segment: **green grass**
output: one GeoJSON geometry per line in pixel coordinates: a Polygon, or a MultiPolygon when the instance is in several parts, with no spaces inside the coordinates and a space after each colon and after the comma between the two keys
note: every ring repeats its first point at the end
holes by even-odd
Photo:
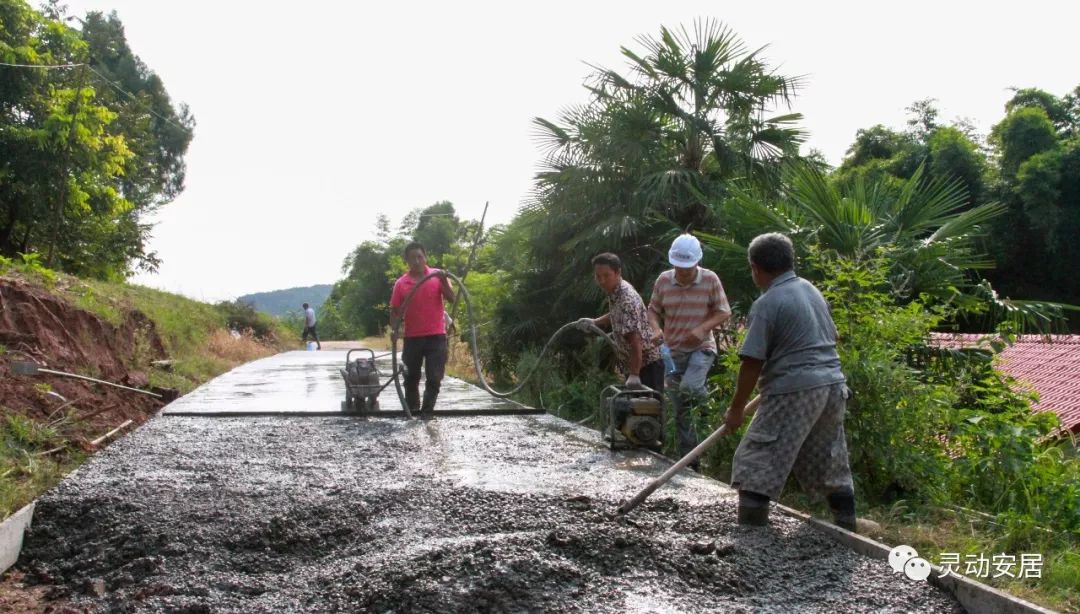
{"type": "MultiPolygon", "coordinates": [[[[197,354],[193,354],[186,358],[178,360],[175,364],[171,374],[171,378],[180,378],[192,383],[196,382],[202,383],[228,370],[230,366],[226,361],[212,356],[197,354]]],[[[189,391],[182,386],[180,391],[185,393],[189,391]]]]}
{"type": "MultiPolygon", "coordinates": [[[[27,504],[40,494],[57,483],[68,473],[84,461],[86,455],[76,448],[68,447],[62,451],[49,454],[42,454],[67,443],[67,439],[56,428],[16,414],[7,414],[0,421],[0,516],[5,517],[27,504]]],[[[5,408],[0,407],[0,411],[7,413],[5,408]]]]}
{"type": "MultiPolygon", "coordinates": [[[[179,389],[183,394],[234,366],[227,361],[207,352],[207,343],[212,333],[226,327],[226,313],[217,306],[147,287],[62,277],[63,294],[76,305],[116,325],[121,324],[125,311],[134,310],[142,312],[152,321],[170,359],[174,361],[171,370],[151,370],[148,374],[151,385],[179,389]]],[[[273,331],[282,346],[298,343],[298,333],[279,321],[273,321],[273,331]]],[[[136,353],[150,354],[149,342],[144,339],[136,339],[136,353]]]]}
{"type": "Polygon", "coordinates": [[[96,314],[114,324],[119,324],[123,313],[130,309],[141,311],[153,321],[167,351],[174,357],[191,356],[202,352],[209,334],[214,330],[226,326],[224,314],[213,305],[203,303],[178,295],[140,286],[84,280],[80,280],[64,292],[79,307],[96,314]]]}
{"type": "Polygon", "coordinates": [[[884,531],[883,540],[892,545],[901,544],[911,545],[925,558],[935,563],[940,563],[942,553],[957,553],[962,561],[970,556],[985,555],[988,559],[997,554],[1014,555],[1018,561],[1022,554],[1040,554],[1043,558],[1040,578],[1015,579],[1004,576],[997,578],[971,578],[978,581],[1058,611],[1074,613],[1080,612],[1077,588],[1080,584],[1080,546],[1067,535],[1046,533],[1018,545],[1007,529],[980,515],[932,508],[909,511],[902,505],[895,505],[890,508],[871,508],[862,515],[882,523],[884,531]]]}
{"type": "MultiPolygon", "coordinates": [[[[969,511],[944,509],[930,506],[910,505],[902,500],[889,506],[859,507],[859,516],[880,523],[883,534],[869,536],[890,546],[911,545],[923,558],[940,565],[942,553],[956,553],[963,562],[969,556],[985,555],[989,559],[998,554],[1013,555],[1018,562],[1021,554],[1042,554],[1041,578],[976,577],[967,575],[971,579],[1051,609],[1070,614],[1080,614],[1080,545],[1074,537],[1059,533],[1041,532],[1037,535],[1026,534],[1023,543],[1018,543],[1017,535],[991,518],[969,511]]],[[[780,500],[784,505],[808,512],[827,521],[832,517],[823,502],[808,497],[796,489],[788,489],[780,500]]]]}

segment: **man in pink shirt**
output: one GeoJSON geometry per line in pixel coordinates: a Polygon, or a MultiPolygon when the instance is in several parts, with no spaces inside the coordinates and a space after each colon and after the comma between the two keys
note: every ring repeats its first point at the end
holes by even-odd
{"type": "Polygon", "coordinates": [[[445,272],[427,267],[426,250],[422,244],[414,242],[405,247],[404,258],[410,269],[395,282],[390,302],[391,310],[391,331],[395,328],[400,319],[404,318],[402,361],[406,368],[405,387],[406,402],[411,412],[419,411],[423,419],[431,419],[444,374],[448,353],[443,300],[453,302],[454,294],[445,272]],[[422,362],[426,379],[422,406],[419,392],[420,372],[422,362]],[[420,280],[432,273],[438,275],[422,283],[407,305],[403,304],[420,280]]]}

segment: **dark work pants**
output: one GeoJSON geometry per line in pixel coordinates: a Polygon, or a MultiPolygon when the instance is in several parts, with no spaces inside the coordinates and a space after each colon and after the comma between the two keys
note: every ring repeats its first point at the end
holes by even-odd
{"type": "Polygon", "coordinates": [[[662,394],[664,393],[665,377],[665,368],[662,360],[657,360],[642,367],[639,374],[642,384],[662,394]]]}
{"type": "Polygon", "coordinates": [[[403,340],[402,361],[407,370],[405,381],[405,395],[410,411],[420,410],[422,414],[429,415],[433,412],[436,399],[440,389],[448,356],[448,348],[446,334],[417,337],[408,337],[403,340]],[[419,386],[422,362],[426,379],[423,403],[420,403],[419,386]]]}

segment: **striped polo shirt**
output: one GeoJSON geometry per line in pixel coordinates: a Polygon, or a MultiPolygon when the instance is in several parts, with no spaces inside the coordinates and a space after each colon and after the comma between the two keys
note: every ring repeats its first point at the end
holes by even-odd
{"type": "Polygon", "coordinates": [[[655,282],[649,306],[661,319],[664,333],[664,339],[670,349],[677,352],[691,352],[701,350],[717,351],[716,345],[713,335],[709,334],[699,343],[695,345],[690,343],[687,338],[690,331],[702,323],[715,311],[730,313],[731,309],[719,278],[715,273],[699,266],[694,280],[688,285],[684,286],[677,283],[674,269],[661,273],[655,282]]]}

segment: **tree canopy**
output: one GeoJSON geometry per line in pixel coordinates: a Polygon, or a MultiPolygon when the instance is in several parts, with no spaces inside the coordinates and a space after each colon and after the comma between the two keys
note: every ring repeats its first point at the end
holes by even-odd
{"type": "Polygon", "coordinates": [[[0,256],[40,253],[50,266],[75,274],[120,280],[138,269],[155,270],[160,261],[147,247],[150,230],[146,215],[174,199],[184,187],[184,155],[193,135],[194,119],[184,104],[175,109],[160,78],[129,49],[121,22],[115,14],[89,13],[84,20],[68,16],[54,2],[39,13],[21,0],[0,0],[0,62],[20,65],[0,67],[0,256]],[[80,22],[81,31],[67,26],[69,19],[80,22]]]}

